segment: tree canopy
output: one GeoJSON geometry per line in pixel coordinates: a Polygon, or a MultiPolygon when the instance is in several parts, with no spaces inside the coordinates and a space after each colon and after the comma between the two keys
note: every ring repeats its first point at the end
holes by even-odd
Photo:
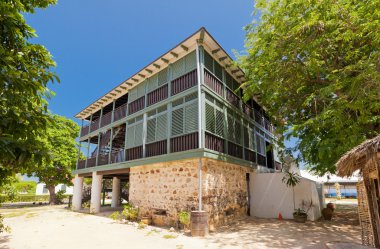
{"type": "Polygon", "coordinates": [[[79,129],[78,124],[71,120],[61,116],[52,115],[53,124],[47,127],[45,135],[43,137],[39,137],[40,142],[44,144],[44,147],[48,149],[49,153],[47,157],[44,159],[42,164],[32,169],[27,173],[36,175],[41,182],[45,183],[50,193],[50,203],[55,203],[55,186],[61,183],[71,185],[72,176],[71,172],[75,169],[78,152],[75,140],[78,135],[79,129]]]}
{"type": "Polygon", "coordinates": [[[367,139],[380,133],[380,2],[369,0],[352,1],[336,0],[276,0],[270,1],[258,0],[255,6],[255,12],[261,16],[260,21],[246,26],[246,53],[240,56],[239,65],[246,73],[247,80],[243,97],[248,98],[254,95],[267,109],[280,133],[284,134],[286,138],[297,137],[299,142],[292,149],[301,151],[300,157],[318,173],[335,172],[335,163],[345,152],[367,139]]]}
{"type": "Polygon", "coordinates": [[[51,70],[56,66],[50,53],[41,45],[31,43],[29,39],[36,37],[36,33],[25,21],[23,14],[28,13],[34,13],[36,8],[45,8],[52,4],[56,4],[56,0],[41,0],[37,1],[29,0],[5,0],[0,2],[0,124],[0,184],[3,184],[9,175],[19,172],[28,165],[33,167],[33,163],[23,164],[27,161],[41,162],[47,150],[38,139],[43,133],[51,121],[48,114],[47,105],[47,101],[53,93],[47,88],[48,82],[58,81],[58,76],[51,70]]]}

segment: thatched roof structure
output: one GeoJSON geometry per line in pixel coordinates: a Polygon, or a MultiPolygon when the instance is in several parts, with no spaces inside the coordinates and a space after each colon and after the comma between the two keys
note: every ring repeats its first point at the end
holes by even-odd
{"type": "Polygon", "coordinates": [[[342,176],[351,176],[355,171],[363,168],[367,161],[369,159],[376,155],[380,150],[380,135],[368,140],[367,140],[361,144],[344,154],[339,160],[336,164],[337,168],[337,175],[342,176]]]}

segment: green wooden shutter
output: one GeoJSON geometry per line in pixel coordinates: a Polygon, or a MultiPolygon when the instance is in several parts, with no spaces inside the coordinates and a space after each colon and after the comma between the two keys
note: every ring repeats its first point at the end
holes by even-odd
{"type": "Polygon", "coordinates": [[[205,107],[206,115],[206,130],[210,132],[215,133],[215,116],[214,107],[207,103],[206,104],[206,109],[205,107]]]}
{"type": "Polygon", "coordinates": [[[223,137],[224,137],[224,115],[223,111],[216,109],[216,113],[215,117],[216,119],[215,123],[216,125],[215,133],[220,136],[223,137]]]}
{"type": "Polygon", "coordinates": [[[147,141],[145,142],[150,143],[155,141],[156,133],[156,118],[152,118],[152,119],[147,120],[147,141]]]}
{"type": "Polygon", "coordinates": [[[165,69],[164,69],[158,73],[158,86],[161,86],[166,84],[167,82],[168,84],[168,71],[166,67],[165,69]]]}
{"type": "Polygon", "coordinates": [[[194,51],[185,56],[185,65],[186,73],[187,73],[195,69],[196,69],[197,66],[196,61],[196,52],[194,51]]]}
{"type": "Polygon", "coordinates": [[[242,145],[241,132],[241,125],[242,125],[240,121],[238,116],[236,117],[235,118],[235,142],[240,145],[242,145]]]}
{"type": "Polygon", "coordinates": [[[129,95],[128,96],[129,102],[131,102],[137,99],[137,87],[132,88],[129,92],[129,95]]]}
{"type": "Polygon", "coordinates": [[[143,124],[141,123],[137,124],[136,123],[135,130],[135,137],[134,146],[139,146],[143,144],[143,124]]]}
{"type": "Polygon", "coordinates": [[[172,79],[175,79],[185,74],[186,69],[185,66],[185,62],[183,58],[176,61],[176,62],[172,64],[172,79]]]}
{"type": "Polygon", "coordinates": [[[160,141],[166,139],[167,137],[167,113],[166,113],[157,117],[156,126],[156,141],[160,141]]]}
{"type": "Polygon", "coordinates": [[[227,117],[227,128],[228,132],[227,136],[228,140],[233,141],[235,141],[235,132],[234,121],[234,117],[232,115],[228,114],[227,117]]]}
{"type": "Polygon", "coordinates": [[[204,54],[204,64],[207,69],[211,72],[213,72],[213,59],[206,51],[204,54]]]}
{"type": "Polygon", "coordinates": [[[145,95],[145,89],[146,81],[143,82],[138,85],[137,85],[136,89],[137,87],[137,98],[139,98],[145,95]]]}
{"type": "Polygon", "coordinates": [[[184,121],[185,128],[185,133],[190,133],[194,132],[198,130],[198,106],[196,102],[184,107],[185,111],[185,123],[184,121]]]}
{"type": "Polygon", "coordinates": [[[158,87],[158,75],[156,74],[154,75],[148,79],[146,80],[147,92],[150,92],[154,90],[158,87]]]}
{"type": "Polygon", "coordinates": [[[180,109],[173,110],[172,113],[172,128],[171,135],[174,136],[180,135],[183,134],[183,119],[184,117],[183,108],[178,108],[180,109]]]}
{"type": "Polygon", "coordinates": [[[132,127],[127,127],[127,148],[130,148],[134,147],[135,135],[135,126],[130,126],[132,127]]]}
{"type": "Polygon", "coordinates": [[[217,76],[222,82],[223,76],[222,76],[223,74],[223,69],[221,65],[220,67],[220,64],[216,62],[214,62],[214,69],[215,73],[214,71],[215,76],[217,76]]]}

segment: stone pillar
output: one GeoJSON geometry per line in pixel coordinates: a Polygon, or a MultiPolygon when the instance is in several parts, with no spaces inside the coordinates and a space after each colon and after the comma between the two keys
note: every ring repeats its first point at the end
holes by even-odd
{"type": "Polygon", "coordinates": [[[75,176],[74,185],[73,200],[73,204],[72,202],[73,208],[71,208],[75,211],[79,211],[81,208],[82,201],[83,183],[84,178],[79,176],[77,173],[75,176]]]}
{"type": "Polygon", "coordinates": [[[96,171],[95,171],[93,172],[92,173],[92,181],[91,196],[90,209],[90,213],[96,213],[100,212],[101,201],[102,183],[102,175],[98,175],[96,171]]]}
{"type": "Polygon", "coordinates": [[[114,208],[118,207],[120,204],[120,179],[117,177],[113,177],[112,194],[112,200],[111,207],[114,208]]]}

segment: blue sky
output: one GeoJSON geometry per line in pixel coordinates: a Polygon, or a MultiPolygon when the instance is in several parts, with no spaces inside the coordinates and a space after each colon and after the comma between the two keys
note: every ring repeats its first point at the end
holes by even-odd
{"type": "Polygon", "coordinates": [[[38,37],[32,41],[44,45],[52,54],[57,64],[56,71],[61,80],[61,84],[54,84],[50,86],[57,94],[50,102],[50,111],[74,119],[74,115],[114,87],[197,30],[203,26],[210,32],[226,51],[231,54],[233,49],[240,51],[244,49],[244,39],[245,33],[242,28],[253,20],[253,2],[244,0],[210,0],[206,1],[196,0],[188,1],[170,0],[152,1],[142,0],[136,1],[114,0],[105,1],[95,0],[83,0],[79,1],[69,0],[60,0],[58,4],[42,10],[38,10],[35,14],[26,16],[27,22],[36,30],[38,37]]]}

